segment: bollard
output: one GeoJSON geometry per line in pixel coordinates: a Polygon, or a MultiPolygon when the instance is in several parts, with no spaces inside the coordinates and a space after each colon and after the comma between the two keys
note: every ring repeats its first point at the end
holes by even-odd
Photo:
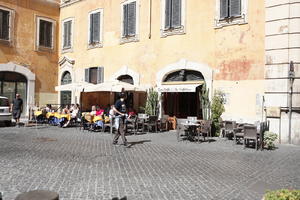
{"type": "Polygon", "coordinates": [[[17,196],[15,200],[59,200],[59,195],[56,193],[51,191],[43,190],[33,190],[35,191],[24,192],[17,196]]]}

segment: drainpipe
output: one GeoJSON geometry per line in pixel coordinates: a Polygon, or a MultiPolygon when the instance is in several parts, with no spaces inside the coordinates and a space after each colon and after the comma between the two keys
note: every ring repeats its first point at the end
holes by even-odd
{"type": "Polygon", "coordinates": [[[152,27],[152,0],[150,0],[149,3],[149,33],[148,38],[151,39],[152,27]]]}
{"type": "Polygon", "coordinates": [[[288,134],[289,138],[289,144],[291,144],[291,128],[292,112],[292,102],[293,88],[293,84],[295,76],[294,69],[294,64],[292,60],[290,63],[288,78],[289,77],[290,86],[289,91],[289,136],[288,134]]]}

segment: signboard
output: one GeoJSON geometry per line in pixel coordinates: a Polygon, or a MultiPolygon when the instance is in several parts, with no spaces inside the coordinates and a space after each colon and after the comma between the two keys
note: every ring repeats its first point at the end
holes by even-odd
{"type": "Polygon", "coordinates": [[[157,88],[158,93],[159,92],[196,92],[196,87],[200,85],[163,85],[157,88]]]}
{"type": "Polygon", "coordinates": [[[280,118],[281,113],[280,108],[281,107],[267,107],[266,109],[266,113],[267,117],[276,118],[280,118]]]}

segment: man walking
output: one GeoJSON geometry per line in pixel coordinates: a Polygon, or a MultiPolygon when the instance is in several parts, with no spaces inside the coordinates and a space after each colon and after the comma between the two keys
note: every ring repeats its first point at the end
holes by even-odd
{"type": "Polygon", "coordinates": [[[12,102],[11,108],[13,117],[14,118],[16,122],[16,126],[19,126],[20,118],[21,114],[23,110],[23,100],[21,99],[20,94],[16,94],[16,97],[12,102]]]}
{"type": "Polygon", "coordinates": [[[114,109],[115,113],[115,127],[117,130],[117,132],[113,140],[113,144],[117,144],[118,142],[119,136],[121,136],[123,143],[124,146],[127,146],[127,141],[125,135],[125,124],[126,112],[125,95],[126,94],[122,93],[121,92],[120,99],[117,100],[113,109],[114,109]]]}

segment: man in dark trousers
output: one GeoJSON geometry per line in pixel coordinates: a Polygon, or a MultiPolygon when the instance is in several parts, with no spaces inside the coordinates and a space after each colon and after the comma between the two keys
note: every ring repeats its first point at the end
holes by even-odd
{"type": "Polygon", "coordinates": [[[23,110],[23,101],[20,96],[20,94],[16,94],[16,98],[12,101],[12,105],[11,107],[13,118],[14,118],[16,122],[16,126],[19,126],[20,118],[21,114],[23,110]]]}
{"type": "Polygon", "coordinates": [[[125,95],[126,94],[122,93],[121,92],[120,99],[117,100],[114,107],[115,115],[115,127],[117,130],[117,132],[113,140],[113,144],[117,144],[118,142],[119,136],[121,136],[123,143],[124,146],[127,146],[127,141],[125,135],[125,124],[126,112],[125,95]]]}

